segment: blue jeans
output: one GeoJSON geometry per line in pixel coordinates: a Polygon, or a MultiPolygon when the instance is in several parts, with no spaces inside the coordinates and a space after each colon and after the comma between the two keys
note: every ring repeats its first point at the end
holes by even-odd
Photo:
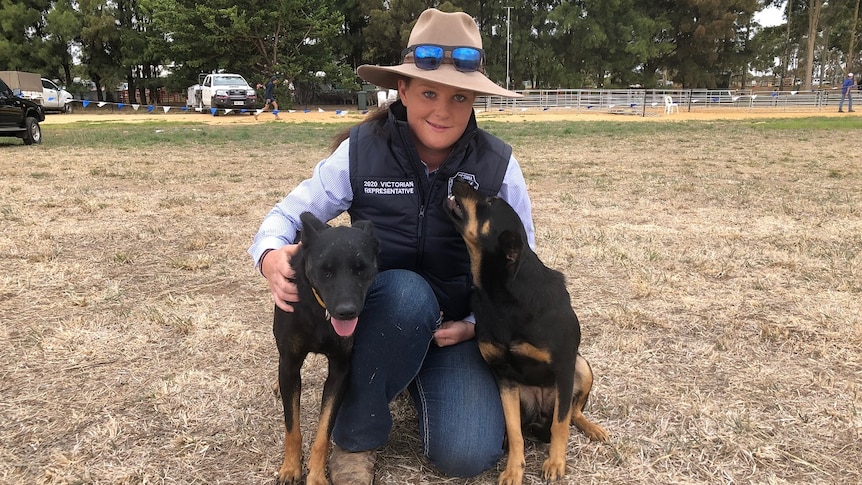
{"type": "MultiPolygon", "coordinates": [[[[848,110],[853,110],[853,105],[852,94],[849,90],[846,94],[843,94],[839,103],[839,111],[842,111],[845,99],[846,97],[848,101],[848,110]]],[[[853,87],[851,87],[852,91],[853,87]]]]}
{"type": "Polygon", "coordinates": [[[370,290],[356,330],[348,387],[333,430],[332,438],[337,445],[349,451],[364,451],[378,448],[386,443],[392,424],[389,403],[404,390],[408,390],[416,407],[425,456],[442,472],[449,476],[468,477],[477,475],[494,466],[501,456],[505,425],[498,389],[492,372],[481,356],[475,339],[442,348],[431,342],[433,334],[439,324],[440,309],[432,289],[421,276],[407,270],[389,270],[378,274],[370,290]]]}

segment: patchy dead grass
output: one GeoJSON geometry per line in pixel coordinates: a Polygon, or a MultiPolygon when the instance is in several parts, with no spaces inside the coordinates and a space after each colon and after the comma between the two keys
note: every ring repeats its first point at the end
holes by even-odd
{"type": "MultiPolygon", "coordinates": [[[[574,433],[570,441],[566,483],[859,483],[862,457],[862,350],[862,128],[837,132],[794,130],[759,131],[722,122],[707,129],[565,136],[546,139],[519,138],[515,147],[532,192],[540,257],[565,273],[584,332],[583,352],[591,361],[598,380],[587,413],[611,432],[611,442],[600,445],[574,433]]],[[[277,356],[270,329],[271,305],[263,280],[255,274],[245,251],[266,211],[326,154],[324,140],[317,147],[294,143],[288,137],[263,145],[153,145],[139,149],[0,146],[0,425],[0,481],[4,483],[270,483],[282,457],[282,406],[269,389],[276,378],[277,356]]],[[[395,427],[379,458],[378,483],[496,484],[496,470],[470,480],[443,478],[422,459],[411,404],[401,397],[393,405],[395,427]]],[[[315,425],[324,361],[313,357],[304,365],[303,426],[307,437],[315,425]]],[[[545,447],[529,444],[525,483],[538,484],[545,447]]]]}

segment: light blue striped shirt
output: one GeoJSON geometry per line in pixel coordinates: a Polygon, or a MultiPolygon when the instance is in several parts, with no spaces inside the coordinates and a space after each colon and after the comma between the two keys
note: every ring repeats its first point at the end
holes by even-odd
{"type": "MultiPolygon", "coordinates": [[[[256,266],[265,250],[276,249],[294,243],[297,232],[301,229],[300,214],[305,211],[309,211],[323,221],[329,221],[348,209],[352,202],[353,194],[350,181],[349,166],[349,139],[347,139],[328,157],[322,160],[315,166],[312,176],[298,185],[266,215],[248,251],[256,266]]],[[[513,155],[510,160],[498,195],[509,203],[519,215],[524,225],[530,247],[535,249],[535,236],[530,201],[522,171],[513,155]]]]}

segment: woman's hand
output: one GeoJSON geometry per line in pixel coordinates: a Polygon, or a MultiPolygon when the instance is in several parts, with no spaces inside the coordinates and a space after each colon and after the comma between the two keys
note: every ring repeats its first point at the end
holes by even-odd
{"type": "Polygon", "coordinates": [[[441,324],[434,334],[434,340],[439,347],[443,347],[456,344],[470,339],[475,337],[475,325],[467,321],[446,321],[441,324]]]}
{"type": "Polygon", "coordinates": [[[293,281],[295,272],[290,263],[291,258],[298,252],[299,244],[285,246],[279,249],[268,251],[263,257],[261,264],[261,272],[267,280],[276,306],[286,312],[293,312],[295,308],[290,304],[299,301],[297,286],[293,281]]]}

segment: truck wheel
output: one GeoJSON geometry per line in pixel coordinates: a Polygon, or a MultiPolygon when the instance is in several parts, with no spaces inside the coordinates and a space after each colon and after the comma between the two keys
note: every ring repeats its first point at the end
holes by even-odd
{"type": "Polygon", "coordinates": [[[25,145],[41,144],[42,138],[41,129],[38,120],[34,117],[27,117],[25,120],[25,133],[21,136],[25,145]]]}
{"type": "Polygon", "coordinates": [[[71,103],[66,103],[64,107],[64,112],[68,114],[72,114],[73,112],[73,104],[71,103]]]}

